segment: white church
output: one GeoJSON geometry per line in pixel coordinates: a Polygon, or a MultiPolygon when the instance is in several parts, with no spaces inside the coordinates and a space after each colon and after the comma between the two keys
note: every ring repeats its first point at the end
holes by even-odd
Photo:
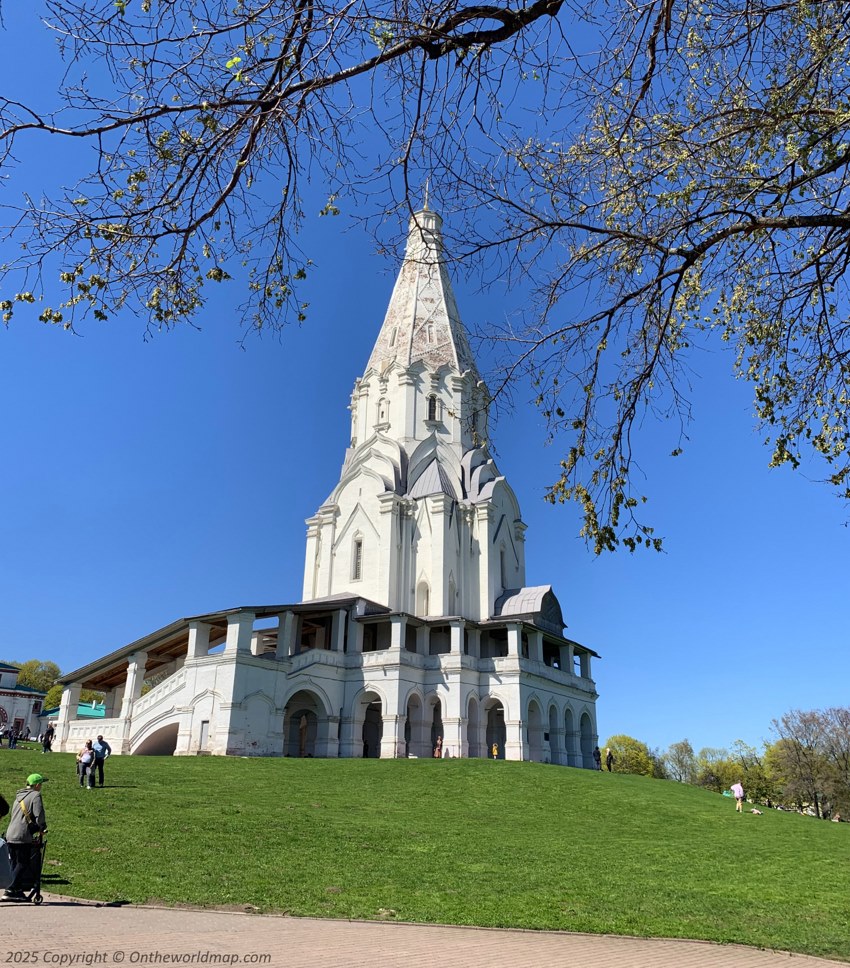
{"type": "Polygon", "coordinates": [[[74,719],[83,687],[104,692],[107,717],[96,725],[118,754],[332,757],[492,757],[590,768],[597,735],[592,650],[565,637],[561,607],[550,585],[525,587],[525,529],[517,498],[487,451],[489,394],[479,374],[456,305],[442,253],[441,218],[426,207],[412,216],[404,260],[365,372],[355,382],[351,400],[351,438],[338,483],[308,522],[302,601],[291,604],[249,605],[181,619],[65,676],[54,749],[77,750],[92,733],[91,721],[74,719]],[[145,681],[157,683],[143,695],[145,681]]]}

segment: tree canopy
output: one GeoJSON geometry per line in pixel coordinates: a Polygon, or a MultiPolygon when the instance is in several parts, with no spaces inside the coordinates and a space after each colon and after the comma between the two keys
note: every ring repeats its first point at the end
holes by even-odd
{"type": "Polygon", "coordinates": [[[153,329],[198,319],[210,288],[233,278],[245,286],[244,319],[257,330],[277,329],[307,313],[297,285],[313,268],[296,243],[306,177],[327,186],[325,213],[356,197],[377,219],[396,208],[415,210],[426,176],[446,215],[465,213],[453,253],[531,288],[528,317],[488,331],[503,354],[496,394],[526,377],[564,456],[547,498],[581,504],[584,535],[596,550],[659,546],[633,475],[646,419],[666,421],[673,456],[688,443],[690,381],[704,351],[728,352],[731,371],[752,384],[754,413],[775,465],[801,466],[813,456],[841,497],[850,498],[848,403],[850,348],[846,279],[850,248],[847,179],[850,162],[850,9],[841,0],[680,0],[618,0],[580,7],[554,0],[498,6],[377,0],[358,4],[135,0],[45,0],[47,20],[69,65],[60,101],[51,112],[12,99],[0,100],[0,148],[6,168],[34,137],[92,144],[96,160],[75,185],[47,199],[38,185],[7,204],[17,255],[6,262],[2,309],[7,322],[30,303],[42,321],[68,327],[133,311],[153,329]],[[364,130],[380,134],[377,155],[360,150],[364,130]]]}

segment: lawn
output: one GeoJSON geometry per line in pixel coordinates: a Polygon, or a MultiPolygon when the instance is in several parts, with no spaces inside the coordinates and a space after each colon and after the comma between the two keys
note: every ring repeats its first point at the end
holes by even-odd
{"type": "Polygon", "coordinates": [[[30,771],[43,771],[51,780],[43,789],[50,830],[45,890],[101,900],[244,907],[299,915],[580,931],[703,939],[768,947],[850,960],[847,893],[850,886],[850,826],[769,810],[761,816],[735,814],[734,801],[673,782],[532,764],[475,760],[324,760],[113,757],[107,764],[107,788],[89,791],[77,787],[72,756],[0,749],[0,789],[8,799],[30,771]]]}

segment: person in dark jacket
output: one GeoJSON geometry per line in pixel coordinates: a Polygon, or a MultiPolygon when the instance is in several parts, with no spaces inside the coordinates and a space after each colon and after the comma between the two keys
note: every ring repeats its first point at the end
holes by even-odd
{"type": "Polygon", "coordinates": [[[11,815],[6,834],[6,840],[9,848],[13,871],[13,879],[4,896],[5,900],[24,900],[25,890],[32,886],[32,873],[35,862],[41,849],[41,840],[47,829],[46,817],[41,795],[41,786],[48,780],[39,773],[28,775],[26,787],[18,791],[11,809],[11,815]]]}

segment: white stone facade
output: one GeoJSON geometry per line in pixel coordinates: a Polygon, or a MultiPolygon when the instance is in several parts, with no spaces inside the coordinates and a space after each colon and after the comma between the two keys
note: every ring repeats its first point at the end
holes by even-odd
{"type": "Polygon", "coordinates": [[[97,725],[117,752],[344,757],[430,756],[439,747],[445,756],[493,756],[591,767],[596,736],[596,692],[590,669],[592,650],[564,638],[560,606],[550,586],[525,588],[525,531],[517,498],[487,452],[489,395],[479,375],[455,303],[441,251],[440,217],[426,209],[413,217],[404,261],[365,373],[355,383],[351,401],[351,440],[339,482],[308,523],[302,601],[295,604],[237,608],[181,620],[69,675],[57,729],[59,748],[74,749],[90,736],[92,724],[69,718],[83,686],[106,691],[107,718],[97,725]],[[141,687],[153,675],[157,684],[144,696],[141,687]]]}
{"type": "Polygon", "coordinates": [[[0,662],[0,733],[13,729],[20,735],[25,735],[28,728],[31,735],[39,735],[39,725],[45,693],[29,687],[18,685],[19,669],[15,666],[0,662]]]}

